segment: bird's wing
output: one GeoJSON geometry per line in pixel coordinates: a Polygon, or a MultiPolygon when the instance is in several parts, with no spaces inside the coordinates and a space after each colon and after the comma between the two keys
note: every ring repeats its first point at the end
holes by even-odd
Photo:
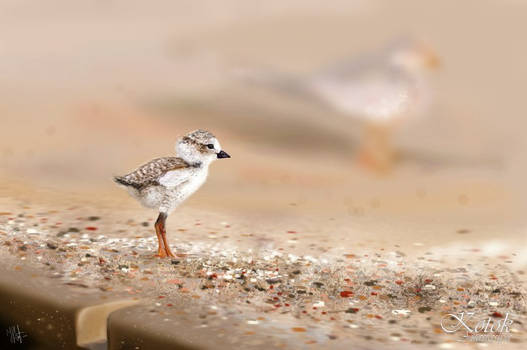
{"type": "Polygon", "coordinates": [[[385,57],[377,53],[375,54],[367,54],[356,56],[347,57],[339,60],[339,61],[327,65],[321,69],[316,71],[311,75],[310,80],[331,79],[353,80],[360,79],[364,74],[368,74],[373,71],[379,71],[379,69],[385,69],[387,63],[385,57]]]}
{"type": "Polygon", "coordinates": [[[142,188],[142,187],[154,184],[160,184],[165,185],[163,180],[167,174],[178,172],[182,174],[190,172],[190,165],[182,159],[177,157],[161,157],[153,160],[141,166],[134,171],[124,176],[117,178],[118,182],[137,188],[142,188]]]}
{"type": "Polygon", "coordinates": [[[237,79],[248,85],[267,89],[290,97],[302,99],[312,99],[316,97],[306,88],[305,84],[304,77],[283,71],[278,71],[268,67],[263,68],[248,68],[239,70],[236,75],[237,79]]]}

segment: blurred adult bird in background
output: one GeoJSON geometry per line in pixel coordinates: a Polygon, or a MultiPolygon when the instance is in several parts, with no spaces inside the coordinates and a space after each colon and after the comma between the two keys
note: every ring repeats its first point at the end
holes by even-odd
{"type": "Polygon", "coordinates": [[[396,126],[412,117],[423,115],[429,103],[429,90],[427,82],[427,72],[439,66],[438,58],[431,48],[416,39],[395,40],[376,52],[350,59],[346,59],[307,76],[296,76],[268,71],[258,73],[244,72],[244,78],[251,82],[268,86],[280,92],[312,100],[316,100],[346,116],[360,122],[362,130],[359,142],[357,157],[360,163],[380,172],[390,171],[397,156],[392,143],[393,132],[396,126]]]}

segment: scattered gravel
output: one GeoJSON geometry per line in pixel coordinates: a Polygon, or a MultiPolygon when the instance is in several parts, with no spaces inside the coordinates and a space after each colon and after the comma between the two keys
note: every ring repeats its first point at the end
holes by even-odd
{"type": "MultiPolygon", "coordinates": [[[[315,342],[351,340],[357,337],[369,342],[403,342],[438,345],[460,339],[465,334],[447,334],[441,328],[441,320],[448,315],[469,311],[494,320],[504,319],[508,313],[514,320],[510,342],[526,342],[527,307],[524,284],[517,278],[520,272],[511,270],[506,263],[512,257],[506,257],[492,265],[488,258],[475,250],[469,258],[461,255],[448,261],[431,253],[411,259],[402,251],[352,251],[338,255],[327,252],[320,256],[292,254],[284,250],[260,249],[256,252],[211,241],[193,241],[177,245],[177,259],[160,259],[153,256],[157,248],[156,236],[133,237],[118,234],[136,226],[145,227],[144,223],[137,224],[133,219],[112,226],[112,232],[93,225],[105,219],[101,216],[78,217],[74,222],[56,224],[48,213],[17,215],[8,213],[0,216],[0,255],[14,257],[39,268],[45,273],[67,285],[85,289],[93,289],[104,293],[125,292],[144,299],[152,306],[151,313],[163,313],[165,309],[184,307],[184,301],[189,299],[215,311],[196,314],[198,322],[210,321],[215,318],[228,317],[261,332],[276,332],[277,327],[283,331],[303,334],[315,342]],[[71,227],[65,231],[62,226],[71,227]]],[[[225,225],[218,222],[216,230],[220,234],[225,225]]],[[[287,230],[284,235],[298,234],[293,230],[287,230]]]]}

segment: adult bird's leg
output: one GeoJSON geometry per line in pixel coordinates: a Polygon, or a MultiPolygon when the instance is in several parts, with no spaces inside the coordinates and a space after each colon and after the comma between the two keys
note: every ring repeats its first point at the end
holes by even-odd
{"type": "Polygon", "coordinates": [[[369,123],[364,128],[358,158],[360,163],[378,172],[387,172],[392,169],[395,158],[395,153],[391,143],[392,125],[388,125],[369,123]]]}
{"type": "Polygon", "coordinates": [[[157,256],[163,258],[167,256],[166,254],[162,232],[165,230],[164,224],[166,219],[166,214],[164,213],[160,213],[156,221],[154,226],[156,231],[156,233],[158,240],[158,251],[157,256]]]}
{"type": "Polygon", "coordinates": [[[159,221],[160,232],[162,239],[164,247],[164,257],[168,256],[169,257],[175,257],[175,256],[170,249],[170,247],[167,241],[166,234],[165,224],[167,216],[167,214],[162,212],[161,212],[156,223],[159,221]]]}

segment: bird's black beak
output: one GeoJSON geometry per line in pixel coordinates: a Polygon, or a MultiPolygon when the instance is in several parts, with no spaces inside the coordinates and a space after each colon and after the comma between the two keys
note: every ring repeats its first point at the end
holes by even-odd
{"type": "Polygon", "coordinates": [[[217,152],[217,158],[230,158],[230,155],[229,154],[222,150],[222,152],[221,150],[218,154],[217,152]]]}

